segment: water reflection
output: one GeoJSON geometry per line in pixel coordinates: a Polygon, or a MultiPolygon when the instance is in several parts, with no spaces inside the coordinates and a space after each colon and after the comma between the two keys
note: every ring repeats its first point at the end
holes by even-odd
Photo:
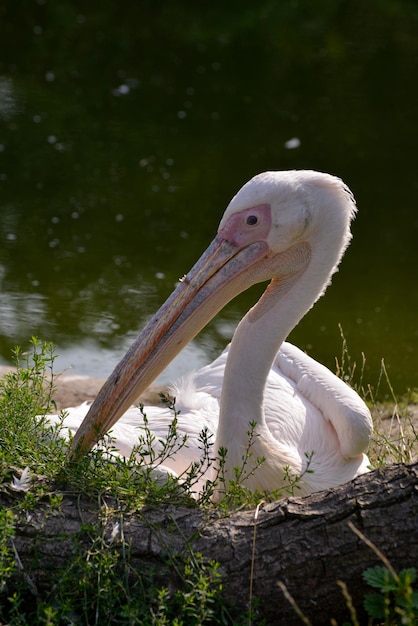
{"type": "MultiPolygon", "coordinates": [[[[163,6],[132,2],[122,13],[115,3],[91,1],[82,11],[72,3],[29,3],[22,12],[15,0],[6,0],[1,6],[3,54],[0,63],[0,225],[1,302],[0,356],[6,363],[15,342],[27,346],[31,334],[56,342],[64,362],[94,375],[109,358],[113,366],[129,342],[210,242],[228,200],[249,177],[265,169],[314,168],[342,176],[354,191],[359,207],[353,242],[328,292],[292,334],[293,341],[332,367],[341,347],[340,322],[356,361],[366,352],[369,382],[377,381],[382,356],[386,359],[394,386],[401,391],[418,383],[416,261],[418,183],[415,170],[417,88],[418,15],[412,4],[392,1],[370,5],[319,1],[241,3],[239,14],[226,5],[201,7],[197,14],[176,0],[163,6]]],[[[187,352],[185,362],[212,357],[224,347],[237,321],[261,293],[256,289],[228,307],[187,352]]]]}
{"type": "MultiPolygon", "coordinates": [[[[135,338],[134,332],[113,341],[111,347],[106,347],[97,342],[86,340],[75,344],[56,344],[56,351],[59,356],[56,365],[57,371],[65,371],[102,378],[106,378],[112,371],[115,365],[124,354],[135,338]]],[[[200,345],[197,341],[186,347],[160,375],[155,382],[159,384],[168,384],[196,368],[203,366],[209,362],[208,351],[208,344],[200,345]]]]}
{"type": "Polygon", "coordinates": [[[27,336],[26,343],[31,335],[27,335],[29,329],[33,328],[33,323],[36,319],[36,325],[41,327],[45,325],[47,318],[47,305],[46,298],[40,294],[26,293],[2,293],[1,299],[0,316],[0,345],[5,352],[7,350],[10,360],[11,356],[11,350],[17,345],[21,345],[21,340],[22,336],[27,336]],[[6,342],[3,338],[7,338],[6,342]]]}
{"type": "MultiPolygon", "coordinates": [[[[9,122],[15,115],[23,110],[23,106],[18,101],[14,84],[11,78],[6,76],[0,76],[0,119],[9,122]]],[[[4,145],[1,143],[0,151],[4,150],[4,145]]]]}

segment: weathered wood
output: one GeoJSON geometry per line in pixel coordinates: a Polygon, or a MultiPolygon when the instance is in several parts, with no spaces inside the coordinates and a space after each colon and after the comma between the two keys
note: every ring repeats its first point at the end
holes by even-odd
{"type": "MultiPolygon", "coordinates": [[[[378,556],[347,527],[350,521],[382,551],[396,569],[417,566],[418,559],[418,464],[393,466],[364,475],[341,487],[302,498],[292,498],[261,506],[256,523],[254,511],[240,512],[220,520],[216,512],[168,506],[153,509],[148,507],[123,516],[123,532],[125,540],[131,543],[131,565],[139,568],[154,562],[158,564],[166,555],[185,554],[190,548],[220,562],[225,596],[243,608],[249,601],[250,578],[255,522],[256,526],[253,591],[259,600],[262,614],[269,624],[286,625],[301,623],[277,584],[282,581],[301,609],[314,624],[328,623],[332,616],[340,623],[349,617],[337,580],[343,580],[347,585],[357,607],[361,606],[365,588],[362,573],[366,568],[379,563],[378,556]]],[[[100,512],[95,502],[65,495],[60,513],[51,515],[46,506],[39,506],[29,520],[23,517],[19,522],[14,542],[25,571],[37,587],[42,588],[47,582],[46,572],[64,566],[74,547],[74,537],[80,543],[82,525],[97,522],[100,512]]],[[[14,496],[3,492],[0,496],[0,506],[11,506],[14,496]]],[[[115,520],[114,516],[107,525],[106,532],[109,539],[115,520]]],[[[89,540],[86,534],[86,548],[89,540]]]]}

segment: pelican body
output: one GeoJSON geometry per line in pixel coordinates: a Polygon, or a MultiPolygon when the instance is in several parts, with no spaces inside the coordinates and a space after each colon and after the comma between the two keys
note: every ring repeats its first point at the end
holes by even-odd
{"type": "MultiPolygon", "coordinates": [[[[229,346],[215,361],[174,384],[171,389],[179,411],[177,429],[188,436],[186,444],[175,457],[164,462],[178,475],[201,456],[199,434],[205,427],[215,440],[215,451],[226,450],[225,472],[227,480],[234,476],[234,468],[240,466],[248,443],[249,424],[255,424],[251,462],[262,456],[265,461],[245,480],[248,488],[269,492],[281,488],[287,469],[301,475],[301,495],[341,484],[368,470],[367,449],[372,430],[371,413],[356,392],[326,368],[286,341],[288,334],[325,291],[351,238],[350,224],[357,211],[350,189],[337,177],[313,171],[278,171],[259,174],[246,183],[230,202],[221,220],[216,237],[141,333],[106,382],[88,411],[86,407],[69,419],[76,433],[72,443],[73,456],[88,450],[111,428],[122,454],[128,454],[137,441],[141,416],[132,404],[185,345],[235,296],[256,283],[270,281],[263,295],[239,323],[229,346]],[[304,473],[310,457],[310,473],[304,473]]],[[[148,425],[158,441],[167,431],[172,415],[167,408],[147,407],[148,425]]]]}

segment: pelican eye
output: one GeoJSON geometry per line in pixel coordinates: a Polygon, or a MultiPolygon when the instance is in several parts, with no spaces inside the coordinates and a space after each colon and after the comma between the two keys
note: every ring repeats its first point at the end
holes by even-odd
{"type": "Polygon", "coordinates": [[[253,215],[249,215],[247,218],[246,223],[251,226],[257,224],[258,220],[257,216],[253,215]]]}

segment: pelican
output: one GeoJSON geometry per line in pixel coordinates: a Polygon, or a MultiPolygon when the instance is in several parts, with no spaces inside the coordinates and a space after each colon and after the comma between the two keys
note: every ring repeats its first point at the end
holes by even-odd
{"type": "MultiPolygon", "coordinates": [[[[215,437],[215,451],[226,450],[225,471],[227,481],[234,476],[234,468],[240,467],[248,443],[249,423],[254,425],[251,464],[261,457],[265,460],[246,477],[245,484],[249,489],[272,492],[282,487],[288,470],[302,476],[299,493],[303,495],[342,484],[370,469],[366,452],[372,430],[370,411],[357,393],[328,369],[285,340],[288,334],[326,290],[351,238],[350,224],[356,213],[355,201],[348,187],[338,178],[324,172],[296,171],[268,171],[255,176],[240,189],[230,202],[221,220],[216,237],[141,333],[105,383],[91,407],[79,407],[70,412],[66,424],[74,433],[71,454],[76,456],[92,448],[101,436],[111,429],[121,454],[128,455],[137,441],[141,419],[138,409],[131,405],[181,349],[235,296],[256,283],[270,281],[260,300],[249,310],[237,327],[230,344],[215,361],[173,384],[171,388],[179,412],[177,432],[188,435],[186,445],[173,457],[164,462],[179,476],[201,455],[200,431],[204,428],[215,437]]],[[[165,435],[173,415],[168,408],[146,407],[148,423],[158,442],[165,435]]]]}

